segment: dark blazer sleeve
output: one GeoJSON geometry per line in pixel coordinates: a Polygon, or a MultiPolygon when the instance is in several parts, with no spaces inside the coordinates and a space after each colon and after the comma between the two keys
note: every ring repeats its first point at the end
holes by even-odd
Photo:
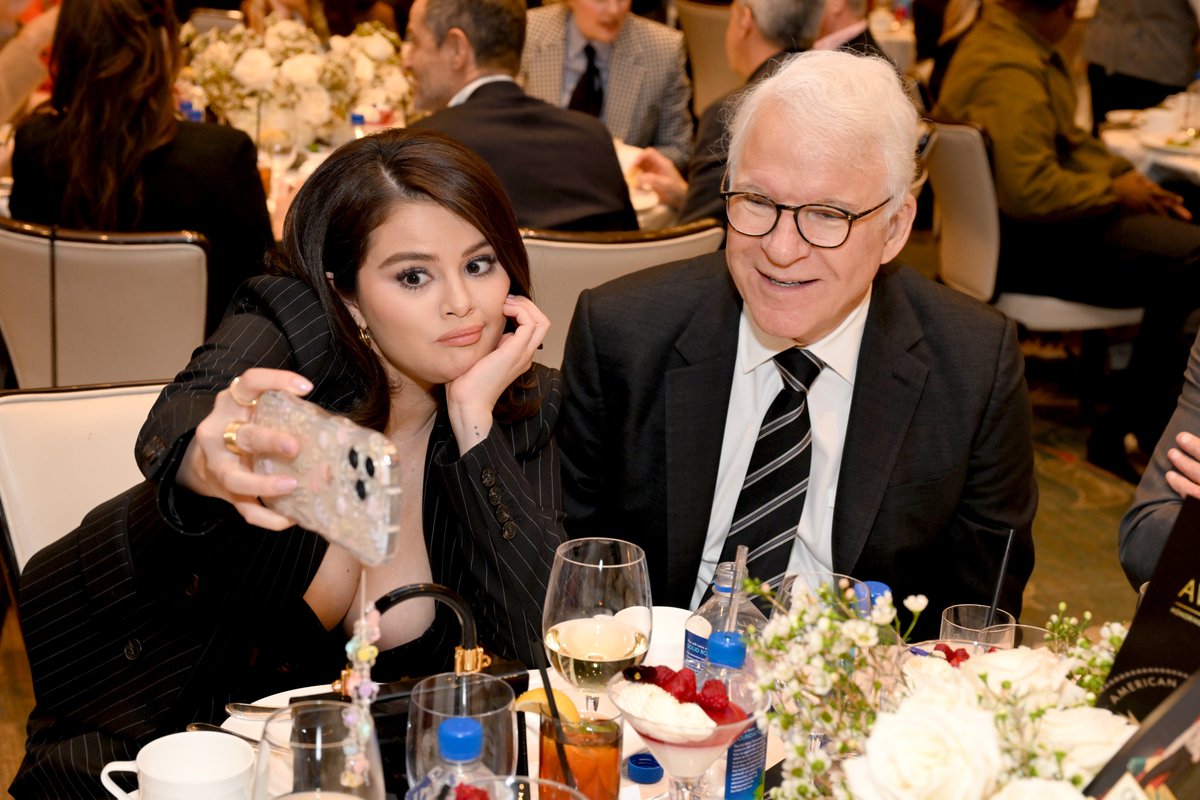
{"type": "Polygon", "coordinates": [[[701,117],[696,136],[696,141],[687,169],[688,190],[679,217],[681,224],[705,217],[713,217],[725,223],[725,211],[724,204],[719,195],[728,157],[727,144],[724,140],[725,132],[724,116],[726,112],[727,99],[710,104],[701,117]]]}
{"type": "Polygon", "coordinates": [[[1182,499],[1166,482],[1166,473],[1174,469],[1166,454],[1175,446],[1176,436],[1183,431],[1200,436],[1200,336],[1191,348],[1184,378],[1184,386],[1175,410],[1155,449],[1149,464],[1137,488],[1132,506],[1122,519],[1119,532],[1119,553],[1120,561],[1131,584],[1136,587],[1150,579],[1180,510],[1182,499]]]}
{"type": "Polygon", "coordinates": [[[453,556],[457,565],[471,574],[477,595],[469,599],[482,634],[500,654],[518,658],[531,667],[544,659],[541,638],[542,610],[555,550],[564,539],[559,464],[553,434],[563,397],[562,377],[558,372],[535,364],[538,385],[530,391],[542,397],[536,416],[511,425],[496,424],[487,438],[460,456],[452,437],[433,455],[437,474],[465,536],[453,556]]]}

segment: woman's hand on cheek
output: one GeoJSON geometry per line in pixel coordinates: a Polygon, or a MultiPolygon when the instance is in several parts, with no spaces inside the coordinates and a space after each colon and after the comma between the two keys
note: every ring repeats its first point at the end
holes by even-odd
{"type": "Polygon", "coordinates": [[[251,462],[253,455],[266,455],[286,459],[294,458],[298,451],[298,443],[292,435],[250,422],[253,404],[262,393],[276,388],[302,397],[313,389],[311,383],[299,374],[282,370],[255,368],[246,371],[231,385],[217,394],[212,411],[197,426],[195,435],[188,446],[176,478],[176,483],[200,495],[221,499],[230,503],[247,522],[270,530],[282,530],[294,524],[292,520],[261,505],[259,499],[288,494],[296,488],[296,480],[290,477],[260,475],[253,472],[251,462]],[[230,431],[240,455],[227,446],[226,431],[230,431]]]}
{"type": "Polygon", "coordinates": [[[529,298],[509,295],[502,308],[504,316],[515,319],[517,330],[503,334],[496,349],[481,359],[465,373],[445,386],[447,410],[459,447],[460,453],[464,453],[487,436],[491,429],[493,411],[500,396],[514,380],[528,370],[538,349],[550,327],[549,319],[529,298]]]}

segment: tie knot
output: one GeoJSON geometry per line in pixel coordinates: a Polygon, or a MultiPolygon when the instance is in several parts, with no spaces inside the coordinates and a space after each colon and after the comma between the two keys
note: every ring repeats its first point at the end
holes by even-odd
{"type": "Polygon", "coordinates": [[[793,391],[802,391],[807,392],[817,377],[824,365],[818,358],[805,350],[793,347],[778,354],[773,358],[780,372],[785,384],[793,391]]]}
{"type": "Polygon", "coordinates": [[[593,46],[589,43],[583,47],[583,52],[587,60],[588,67],[594,65],[595,61],[596,52],[593,46]]]}

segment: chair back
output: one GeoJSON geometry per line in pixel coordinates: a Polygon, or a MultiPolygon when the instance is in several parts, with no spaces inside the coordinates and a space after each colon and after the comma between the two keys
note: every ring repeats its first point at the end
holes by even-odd
{"type": "Polygon", "coordinates": [[[134,457],[136,437],[164,384],[146,384],[40,391],[22,391],[0,394],[0,525],[4,555],[14,579],[34,553],[73,530],[93,507],[143,480],[134,457]]]}
{"type": "Polygon", "coordinates": [[[529,257],[535,301],[553,324],[536,361],[558,368],[562,361],[567,332],[581,291],[643,268],[714,252],[721,246],[726,230],[714,219],[707,218],[690,223],[658,230],[604,233],[578,233],[524,229],[522,233],[529,257]]]}
{"type": "Polygon", "coordinates": [[[191,352],[203,342],[206,307],[208,242],[201,234],[190,232],[104,234],[46,227],[0,218],[0,334],[7,346],[19,387],[32,388],[169,379],[188,362],[191,352]]]}
{"type": "Polygon", "coordinates": [[[687,52],[692,69],[693,85],[693,111],[698,118],[710,104],[725,94],[742,86],[745,80],[729,66],[725,52],[725,33],[731,11],[731,5],[700,2],[696,0],[675,0],[680,25],[684,33],[687,52]]]}
{"type": "Polygon", "coordinates": [[[244,24],[244,16],[242,11],[210,8],[194,8],[189,17],[188,21],[198,33],[203,33],[213,28],[226,32],[230,31],[239,24],[244,24]]]}
{"type": "Polygon", "coordinates": [[[995,293],[1000,247],[999,211],[986,142],[980,129],[971,125],[937,122],[931,122],[931,139],[925,151],[924,165],[932,188],[941,231],[939,243],[940,279],[949,286],[979,300],[990,303],[995,293]]]}

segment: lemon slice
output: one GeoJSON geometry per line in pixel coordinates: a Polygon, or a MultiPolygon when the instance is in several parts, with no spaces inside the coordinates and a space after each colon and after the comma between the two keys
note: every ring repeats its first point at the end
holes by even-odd
{"type": "MultiPolygon", "coordinates": [[[[516,698],[514,705],[515,710],[528,713],[536,713],[543,716],[551,716],[549,701],[546,690],[542,687],[526,691],[516,698]]],[[[578,708],[568,695],[557,689],[552,689],[554,700],[561,718],[568,722],[577,722],[581,719],[578,708]]]]}

